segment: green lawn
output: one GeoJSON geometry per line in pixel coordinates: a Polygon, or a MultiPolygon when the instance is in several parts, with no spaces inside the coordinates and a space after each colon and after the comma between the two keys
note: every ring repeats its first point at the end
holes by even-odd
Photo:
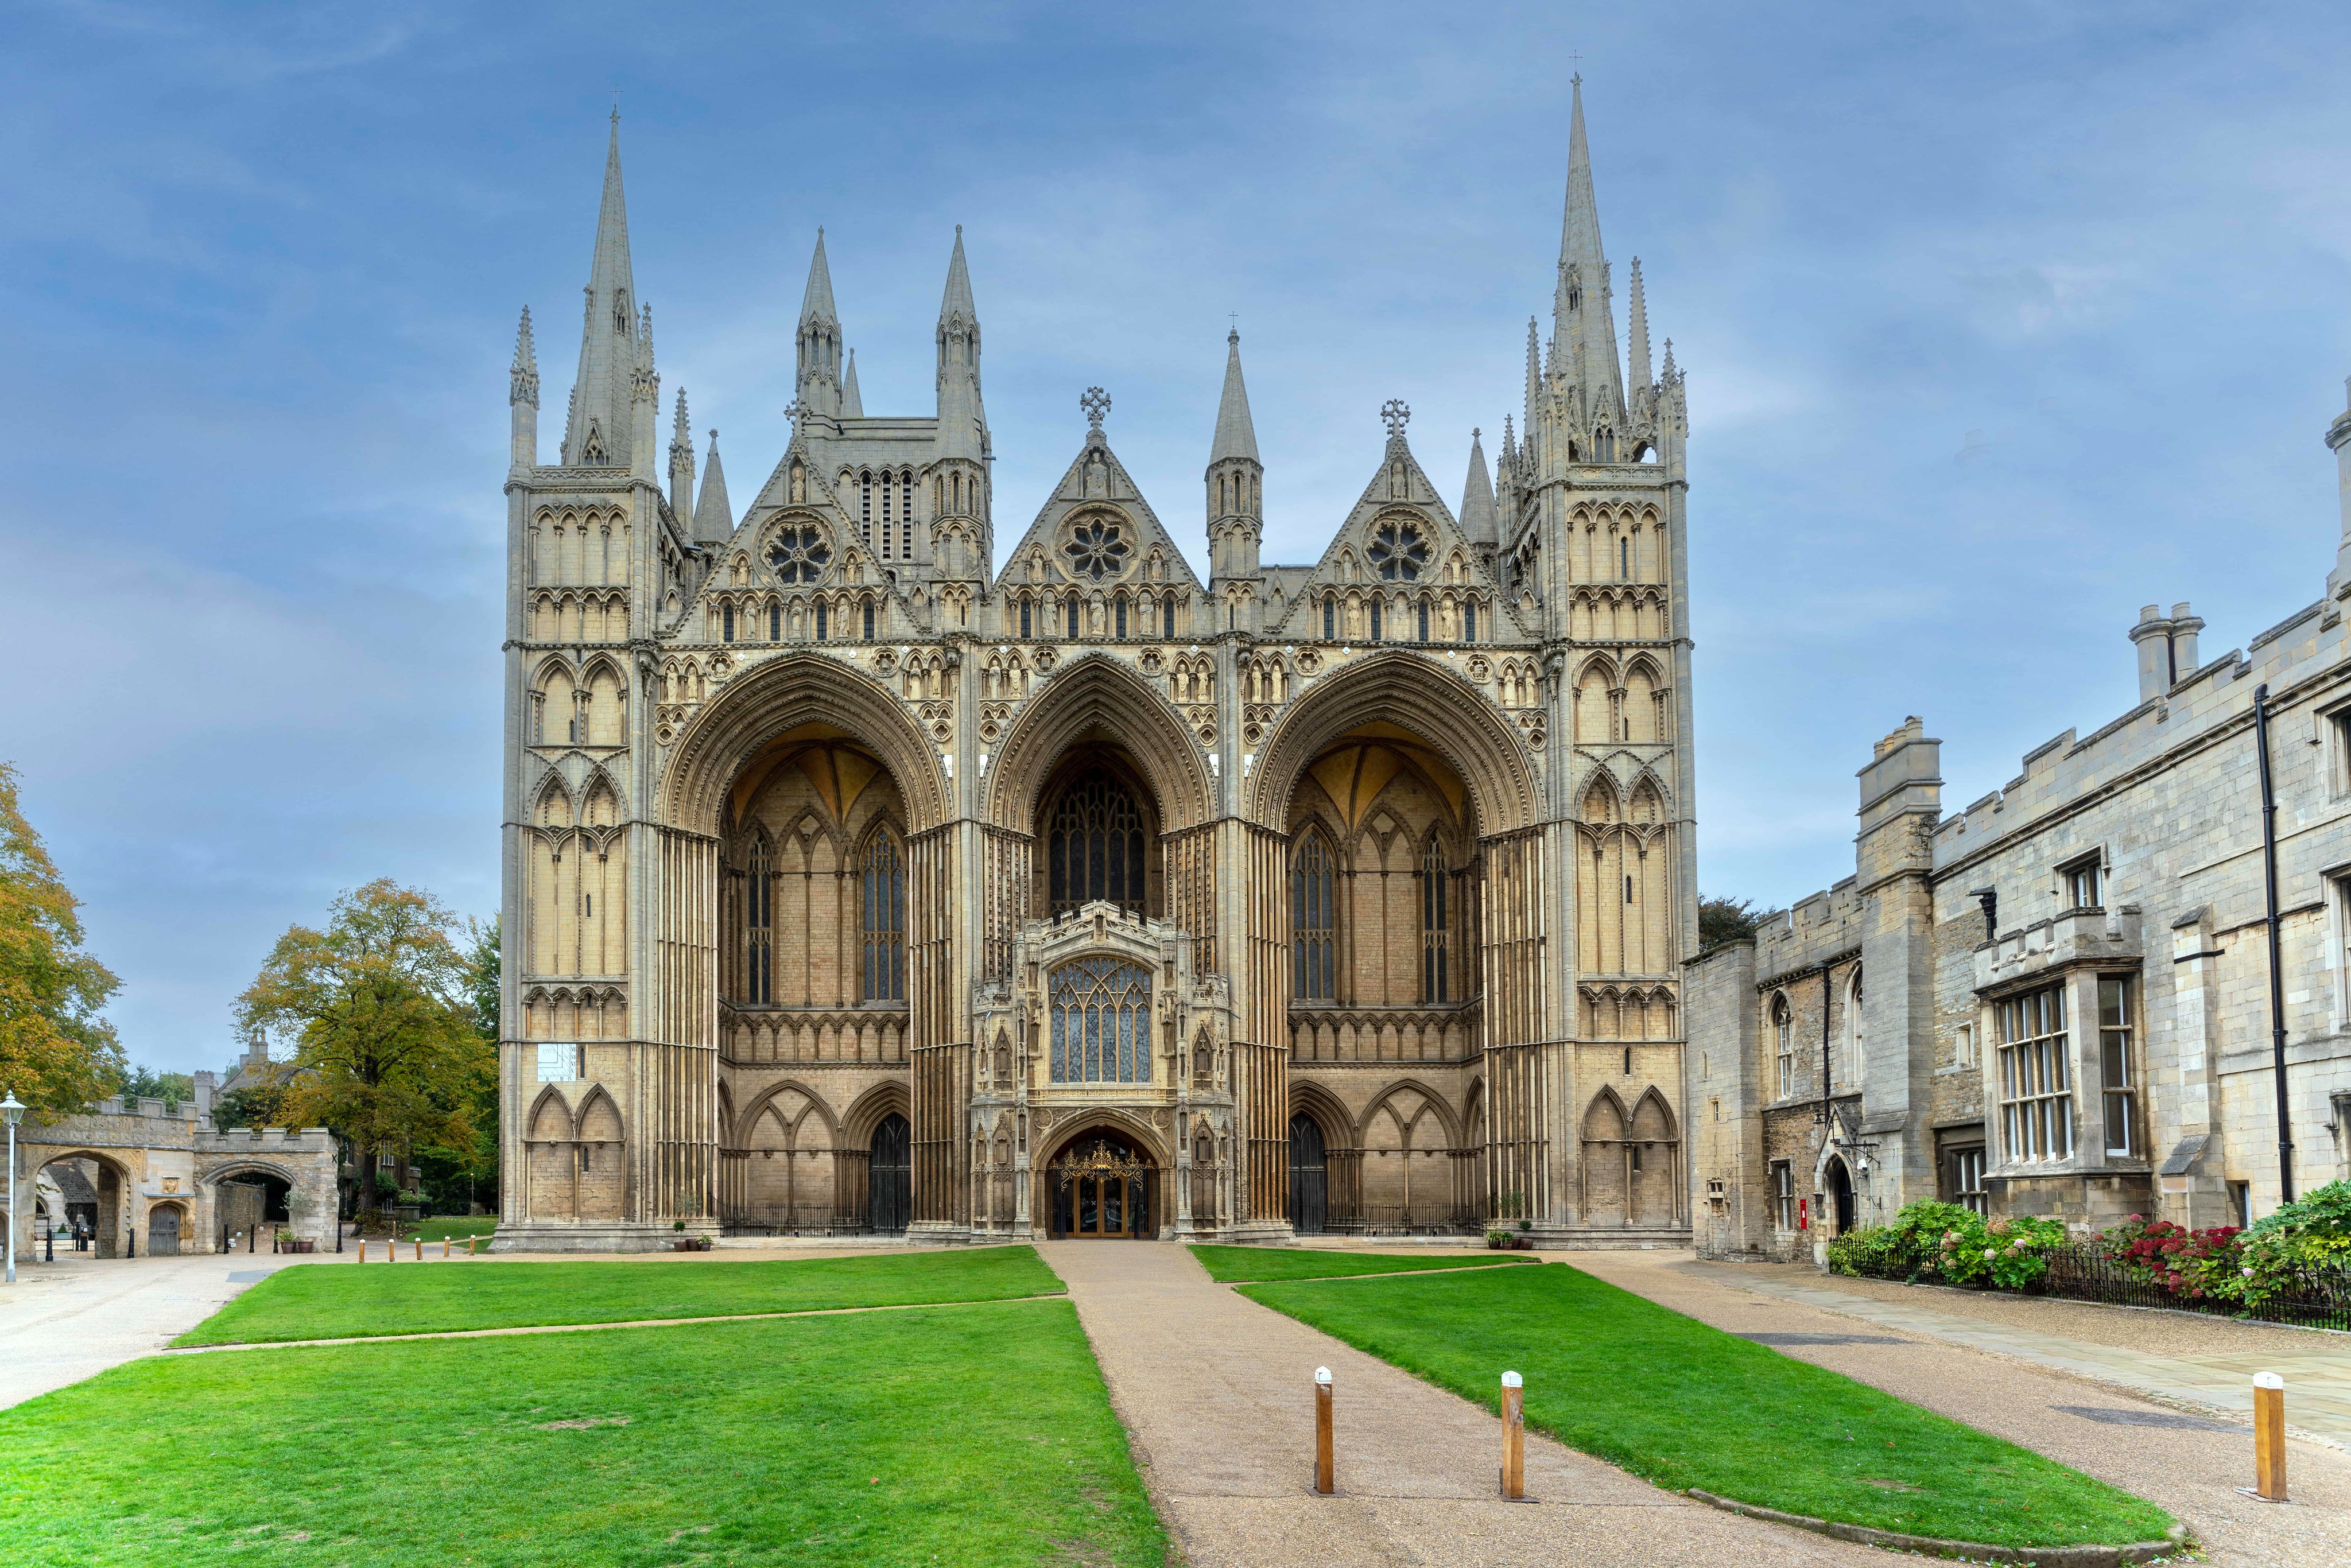
{"type": "Polygon", "coordinates": [[[30,1568],[296,1562],[664,1568],[674,1564],[955,1565],[1136,1568],[1165,1563],[1165,1545],[1071,1305],[1056,1301],[593,1333],[232,1353],[137,1361],[0,1414],[0,1534],[6,1562],[30,1568]]]}
{"type": "Polygon", "coordinates": [[[1061,1292],[1061,1282],[1028,1246],[775,1261],[423,1262],[298,1265],[265,1278],[174,1343],[186,1345],[346,1337],[498,1327],[594,1322],[914,1303],[983,1301],[1061,1292]]]}
{"type": "Polygon", "coordinates": [[[469,1237],[490,1238],[497,1223],[495,1216],[473,1217],[434,1217],[423,1218],[402,1228],[402,1238],[407,1240],[421,1239],[429,1243],[438,1242],[446,1238],[454,1238],[460,1245],[469,1237]]]}
{"type": "Polygon", "coordinates": [[[1202,1244],[1189,1249],[1217,1282],[1291,1281],[1380,1273],[1450,1270],[1541,1261],[1532,1256],[1490,1251],[1400,1256],[1291,1248],[1268,1248],[1202,1244]]]}
{"type": "Polygon", "coordinates": [[[1240,1292],[1494,1409],[1501,1372],[1523,1374],[1527,1422],[1567,1444],[1674,1490],[1695,1488],[1781,1511],[1910,1533],[2022,1547],[2158,1540],[2173,1521],[2162,1510],[2055,1462],[1844,1377],[1709,1327],[1561,1264],[1537,1268],[1408,1278],[1247,1285],[1240,1292]]]}

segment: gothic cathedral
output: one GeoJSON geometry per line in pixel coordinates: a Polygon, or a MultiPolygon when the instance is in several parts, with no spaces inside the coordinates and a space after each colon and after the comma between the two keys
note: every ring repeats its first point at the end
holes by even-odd
{"type": "Polygon", "coordinates": [[[664,468],[651,318],[632,283],[615,119],[560,456],[539,462],[538,373],[528,311],[513,361],[505,727],[503,1204],[497,1247],[535,1249],[658,1248],[672,1235],[903,1232],[918,1240],[1074,1235],[1275,1240],[1305,1231],[1468,1231],[1497,1223],[1565,1245],[1687,1239],[1681,963],[1697,951],[1683,383],[1670,350],[1654,376],[1637,260],[1621,360],[1577,89],[1551,335],[1530,322],[1523,410],[1491,473],[1475,432],[1458,509],[1424,473],[1394,400],[1366,482],[1311,564],[1260,561],[1264,480],[1235,334],[1203,476],[1206,578],[1114,455],[1097,389],[1074,457],[1023,532],[999,547],[977,308],[958,231],[935,330],[935,412],[868,415],[819,236],[799,320],[792,438],[738,517],[713,440],[698,462],[681,390],[664,468]]]}

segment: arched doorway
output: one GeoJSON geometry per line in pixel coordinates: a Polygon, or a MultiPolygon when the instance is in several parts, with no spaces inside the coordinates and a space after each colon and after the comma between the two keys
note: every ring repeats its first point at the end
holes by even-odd
{"type": "Polygon", "coordinates": [[[1079,1134],[1049,1166],[1046,1173],[1050,1206],[1050,1234],[1056,1238],[1147,1239],[1155,1233],[1156,1174],[1148,1155],[1122,1134],[1107,1128],[1079,1134]]]}
{"type": "Polygon", "coordinates": [[[911,1128],[906,1117],[894,1112],[883,1117],[872,1137],[870,1162],[870,1226],[877,1233],[902,1234],[907,1229],[911,1215],[911,1128]]]}
{"type": "Polygon", "coordinates": [[[1854,1228],[1855,1214],[1855,1192],[1849,1171],[1842,1156],[1831,1158],[1827,1167],[1826,1177],[1830,1208],[1834,1223],[1834,1234],[1843,1235],[1854,1228]]]}
{"type": "Polygon", "coordinates": [[[240,1244],[249,1249],[258,1248],[257,1232],[270,1225],[286,1225],[290,1218],[286,1204],[290,1184],[284,1178],[261,1169],[244,1169],[215,1179],[214,1214],[216,1244],[225,1250],[240,1244]]]}
{"type": "Polygon", "coordinates": [[[1290,1126],[1290,1221],[1293,1230],[1299,1233],[1321,1233],[1327,1225],[1327,1155],[1322,1129],[1312,1116],[1301,1112],[1292,1114],[1290,1126]]]}

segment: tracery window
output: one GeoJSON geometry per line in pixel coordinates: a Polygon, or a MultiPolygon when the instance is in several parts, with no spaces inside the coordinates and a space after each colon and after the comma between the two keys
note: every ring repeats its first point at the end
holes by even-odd
{"type": "Polygon", "coordinates": [[[1054,1082],[1144,1083],[1152,1081],[1148,972],[1141,966],[1117,957],[1093,957],[1069,963],[1052,972],[1050,993],[1050,1072],[1054,1082]]]}
{"type": "Polygon", "coordinates": [[[1440,841],[1432,836],[1422,852],[1420,871],[1422,903],[1423,1001],[1440,1004],[1447,999],[1447,871],[1440,841]]]}
{"type": "Polygon", "coordinates": [[[1322,604],[1322,640],[1329,642],[1336,640],[1336,600],[1334,595],[1325,594],[1322,604]]]}
{"type": "Polygon", "coordinates": [[[749,1004],[767,1004],[772,1001],[772,945],[774,873],[769,847],[764,837],[754,842],[745,883],[746,941],[743,990],[743,999],[749,1004]]]}
{"type": "Polygon", "coordinates": [[[1137,915],[1145,913],[1145,846],[1144,816],[1123,784],[1105,769],[1095,767],[1071,783],[1057,803],[1048,831],[1049,913],[1056,918],[1092,900],[1107,900],[1137,915]]]}
{"type": "Polygon", "coordinates": [[[1123,572],[1130,549],[1119,523],[1111,519],[1096,517],[1078,523],[1063,549],[1072,577],[1100,581],[1123,572]]]}
{"type": "Polygon", "coordinates": [[[1293,996],[1296,999],[1335,1000],[1335,946],[1334,856],[1321,831],[1310,830],[1294,851],[1291,878],[1291,913],[1294,953],[1293,996]]]}
{"type": "Polygon", "coordinates": [[[1162,600],[1162,634],[1165,639],[1173,640],[1176,636],[1176,602],[1172,593],[1162,600]]]}
{"type": "Polygon", "coordinates": [[[865,1000],[904,1000],[905,997],[904,954],[905,907],[904,858],[894,834],[886,825],[875,830],[862,862],[863,941],[860,994],[865,1000]]]}
{"type": "Polygon", "coordinates": [[[1420,530],[1408,521],[1391,519],[1378,523],[1366,548],[1367,559],[1384,580],[1416,580],[1428,559],[1428,544],[1420,530]]]}
{"type": "Polygon", "coordinates": [[[1772,1003],[1771,1017],[1775,1036],[1778,1079],[1778,1097],[1783,1099],[1792,1096],[1796,1090],[1795,1059],[1792,1012],[1784,996],[1776,996],[1772,1003]]]}
{"type": "Polygon", "coordinates": [[[781,581],[815,583],[830,561],[831,549],[817,524],[789,525],[777,532],[768,549],[768,561],[781,581]]]}

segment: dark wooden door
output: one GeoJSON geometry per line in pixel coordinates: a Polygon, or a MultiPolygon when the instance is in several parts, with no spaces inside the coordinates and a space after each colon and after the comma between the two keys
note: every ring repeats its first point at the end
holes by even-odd
{"type": "Polygon", "coordinates": [[[1325,1145],[1319,1124],[1310,1116],[1301,1112],[1291,1117],[1290,1128],[1290,1220],[1295,1233],[1321,1233],[1327,1225],[1327,1171],[1325,1145]]]}
{"type": "Polygon", "coordinates": [[[904,1233],[911,1216],[910,1124],[904,1117],[894,1113],[883,1118],[872,1139],[869,1176],[871,1228],[879,1233],[904,1233]]]}

